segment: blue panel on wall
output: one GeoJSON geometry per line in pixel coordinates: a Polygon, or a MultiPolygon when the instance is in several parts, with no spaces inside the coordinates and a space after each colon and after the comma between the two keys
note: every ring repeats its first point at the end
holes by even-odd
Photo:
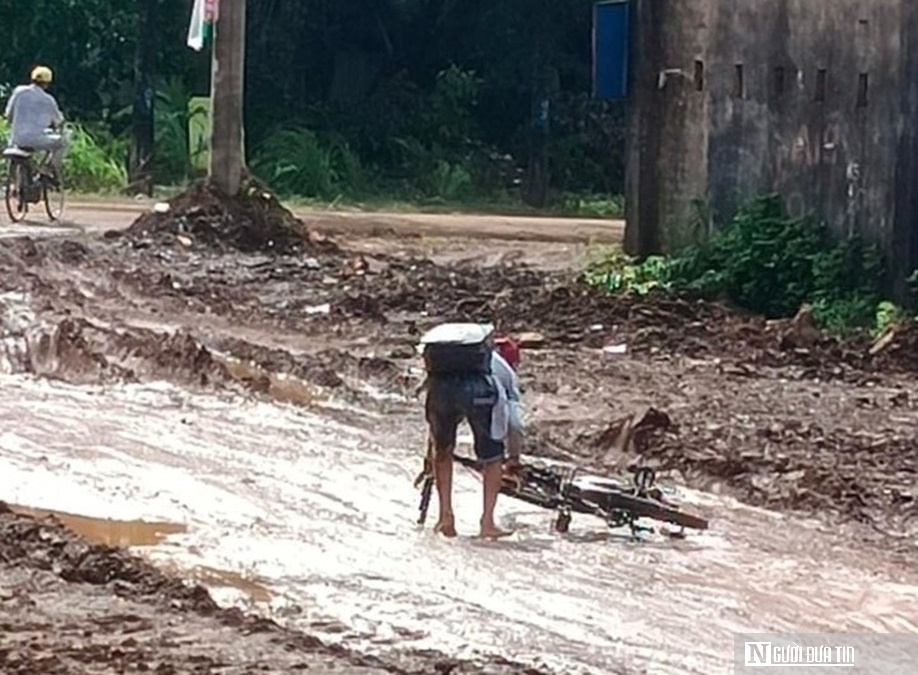
{"type": "Polygon", "coordinates": [[[628,94],[628,78],[630,35],[630,0],[611,0],[594,4],[593,18],[593,96],[598,99],[613,100],[626,98],[628,94]]]}

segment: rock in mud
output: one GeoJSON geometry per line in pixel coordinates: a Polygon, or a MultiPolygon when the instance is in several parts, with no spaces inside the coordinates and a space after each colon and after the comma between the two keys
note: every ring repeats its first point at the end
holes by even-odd
{"type": "Polygon", "coordinates": [[[618,466],[626,456],[644,453],[665,432],[674,427],[670,417],[664,412],[652,407],[648,406],[642,409],[612,421],[607,427],[593,438],[591,442],[592,447],[606,452],[601,460],[604,466],[618,466]]]}
{"type": "Polygon", "coordinates": [[[515,337],[520,348],[531,349],[536,349],[544,347],[547,341],[544,335],[540,333],[532,331],[519,332],[515,337]]]}
{"type": "Polygon", "coordinates": [[[338,247],[323,235],[308,229],[304,223],[283,206],[269,190],[250,178],[239,196],[226,196],[207,181],[196,182],[186,191],[170,200],[168,210],[152,211],[141,215],[126,232],[127,237],[136,242],[154,241],[167,244],[188,241],[192,244],[224,252],[232,251],[289,254],[306,250],[316,252],[339,252],[338,247]]]}
{"type": "Polygon", "coordinates": [[[892,326],[873,342],[869,350],[871,361],[877,366],[887,370],[892,369],[908,372],[918,372],[918,326],[913,322],[904,325],[892,326]]]}

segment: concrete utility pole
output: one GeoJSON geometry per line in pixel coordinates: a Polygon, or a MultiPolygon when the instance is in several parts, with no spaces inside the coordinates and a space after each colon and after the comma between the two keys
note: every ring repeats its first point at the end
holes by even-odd
{"type": "Polygon", "coordinates": [[[209,175],[217,187],[226,194],[233,196],[239,193],[242,175],[245,166],[243,109],[245,48],[246,0],[219,0],[214,31],[211,96],[212,120],[211,148],[209,175]]]}
{"type": "Polygon", "coordinates": [[[134,74],[135,94],[133,106],[132,137],[129,161],[129,171],[131,186],[152,196],[153,182],[150,166],[154,150],[154,100],[155,94],[153,83],[156,57],[157,15],[157,0],[136,0],[138,20],[137,25],[137,44],[135,53],[134,74]]]}

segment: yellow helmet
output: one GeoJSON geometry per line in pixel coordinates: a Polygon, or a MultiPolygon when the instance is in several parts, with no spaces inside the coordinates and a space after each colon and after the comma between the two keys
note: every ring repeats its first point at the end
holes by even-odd
{"type": "Polygon", "coordinates": [[[31,73],[31,81],[40,84],[50,84],[53,79],[53,74],[51,69],[45,66],[36,66],[31,73]]]}

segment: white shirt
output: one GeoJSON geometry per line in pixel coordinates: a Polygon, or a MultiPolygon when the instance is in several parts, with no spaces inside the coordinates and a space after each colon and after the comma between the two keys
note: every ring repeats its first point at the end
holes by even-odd
{"type": "Polygon", "coordinates": [[[492,353],[491,365],[492,375],[497,385],[498,397],[492,414],[491,437],[496,440],[505,440],[509,427],[522,431],[522,421],[521,396],[516,373],[504,358],[495,349],[492,353]]]}
{"type": "Polygon", "coordinates": [[[45,138],[48,129],[63,122],[63,116],[54,97],[36,84],[18,86],[14,90],[6,106],[5,116],[12,124],[10,142],[13,146],[22,147],[39,146],[45,138]]]}

